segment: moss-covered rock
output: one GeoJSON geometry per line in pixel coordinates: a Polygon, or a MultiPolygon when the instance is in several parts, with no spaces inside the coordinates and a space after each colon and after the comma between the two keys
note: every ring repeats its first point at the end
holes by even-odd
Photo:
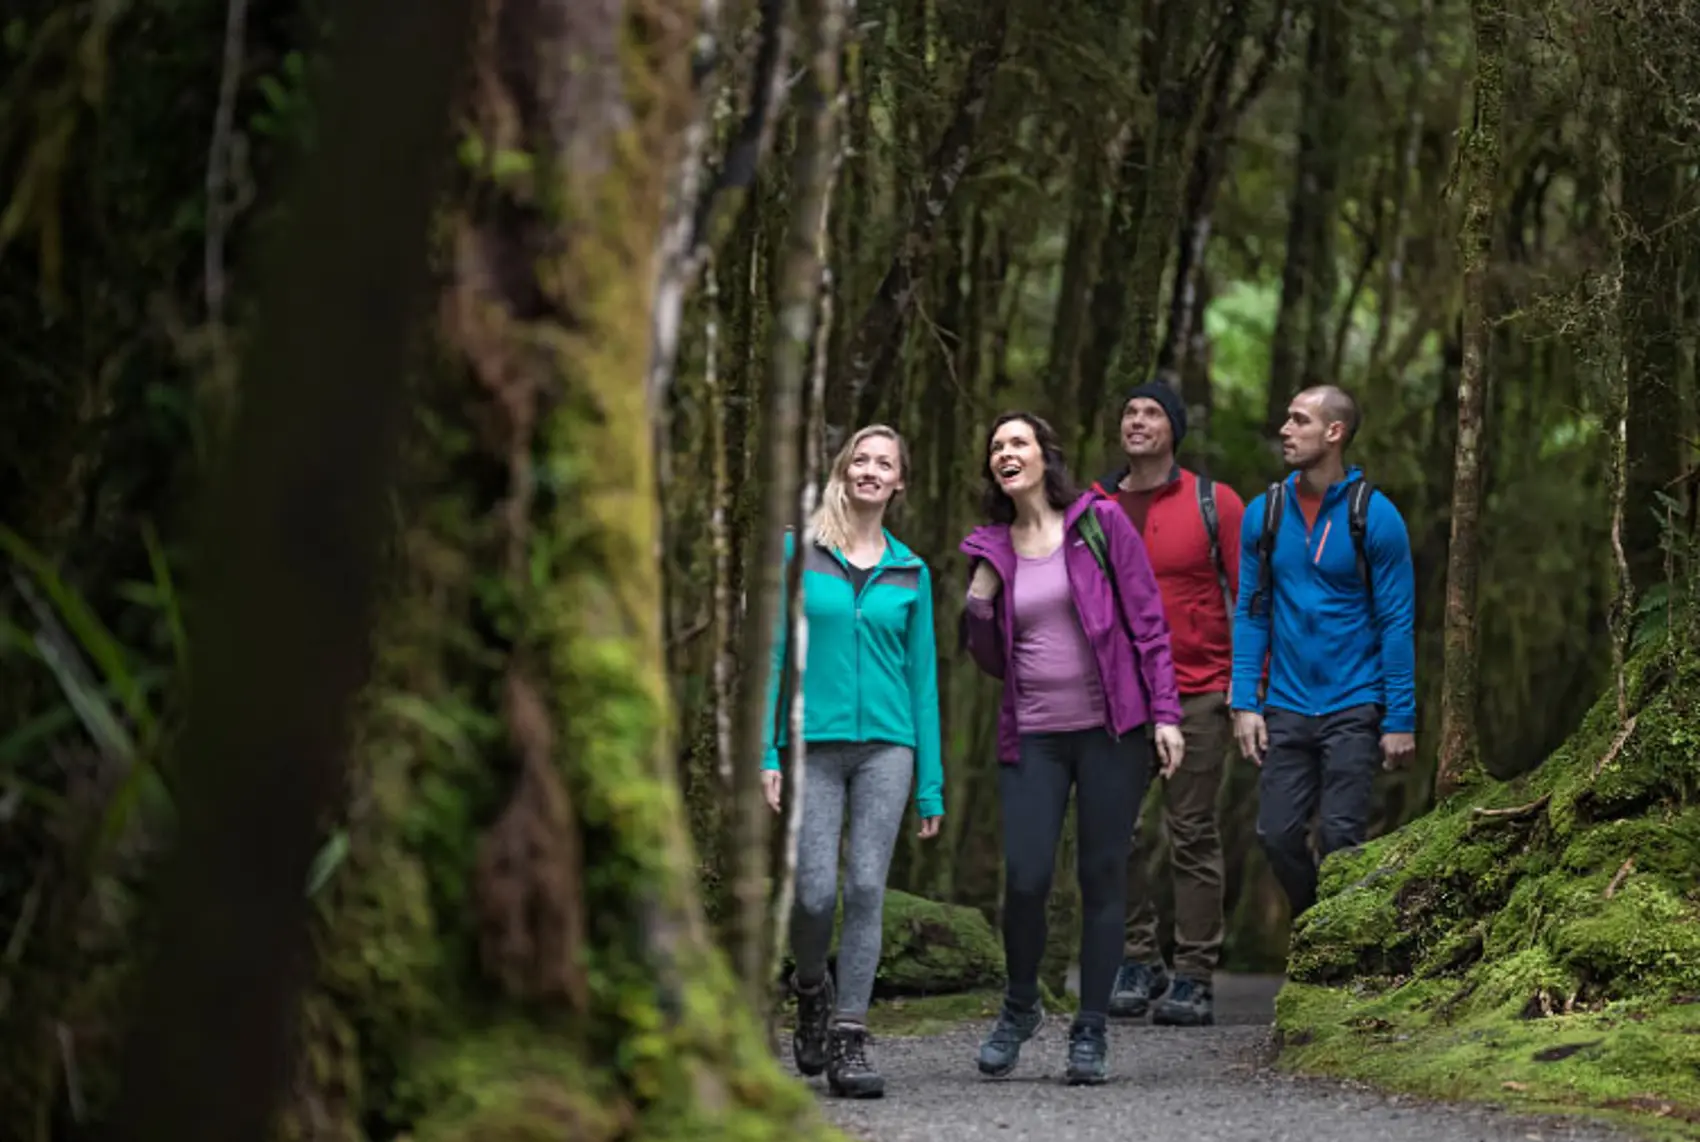
{"type": "Polygon", "coordinates": [[[970,907],[941,903],[899,892],[887,892],[884,917],[882,957],[875,983],[875,994],[882,997],[965,992],[1000,987],[1004,984],[1005,964],[1001,940],[981,913],[970,907]]]}
{"type": "Polygon", "coordinates": [[[1700,783],[1700,666],[1667,646],[1641,655],[1630,667],[1630,723],[1620,723],[1614,694],[1601,699],[1572,738],[1538,770],[1515,782],[1471,790],[1394,833],[1325,862],[1318,904],[1294,924],[1287,985],[1276,1006],[1284,1066],[1336,1073],[1442,1096],[1494,1097],[1527,1104],[1656,1113],[1662,1122],[1700,1122],[1700,783]]]}
{"type": "MultiPolygon", "coordinates": [[[[874,986],[875,998],[953,994],[1003,988],[1005,968],[1001,939],[981,913],[970,907],[938,902],[890,889],[885,896],[881,960],[874,986]]],[[[834,937],[828,962],[835,965],[842,920],[842,906],[834,918],[834,937]]],[[[788,975],[794,965],[788,953],[783,968],[788,975]]]]}

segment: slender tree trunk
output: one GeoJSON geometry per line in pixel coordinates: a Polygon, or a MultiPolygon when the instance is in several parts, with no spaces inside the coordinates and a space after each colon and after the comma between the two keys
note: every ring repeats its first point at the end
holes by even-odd
{"type": "Polygon", "coordinates": [[[1443,798],[1481,778],[1476,721],[1478,699],[1477,622],[1482,419],[1493,322],[1489,277],[1492,253],[1493,211],[1500,164],[1507,21],[1500,0],[1471,0],[1476,45],[1475,118],[1461,159],[1465,206],[1458,246],[1463,272],[1463,366],[1460,374],[1444,624],[1444,672],[1437,794],[1443,798]]]}
{"type": "MultiPolygon", "coordinates": [[[[1664,512],[1658,496],[1669,494],[1680,473],[1681,402],[1679,384],[1682,333],[1679,327],[1681,243],[1685,225],[1679,216],[1680,170],[1685,162],[1679,128],[1667,111],[1667,104],[1679,96],[1644,71],[1640,60],[1628,62],[1628,89],[1623,100],[1622,177],[1623,266],[1621,295],[1628,390],[1626,495],[1629,508],[1623,520],[1622,538],[1635,592],[1640,596],[1664,580],[1664,512]]],[[[1648,30],[1678,35],[1668,19],[1647,15],[1648,30]]]]}
{"type": "Polygon", "coordinates": [[[1344,160],[1340,132],[1344,119],[1342,102],[1350,71],[1350,17],[1343,0],[1315,0],[1307,46],[1295,170],[1289,208],[1286,254],[1276,321],[1270,344],[1270,371],[1265,422],[1266,431],[1273,436],[1284,419],[1289,398],[1301,387],[1325,379],[1316,374],[1326,358],[1328,328],[1324,319],[1331,310],[1336,277],[1332,264],[1337,185],[1344,160]]]}
{"type": "Polygon", "coordinates": [[[1234,92],[1244,37],[1249,26],[1250,5],[1243,0],[1229,0],[1229,10],[1223,19],[1216,58],[1185,185],[1166,330],[1155,361],[1158,371],[1184,377],[1192,344],[1193,321],[1202,319],[1197,286],[1212,229],[1215,197],[1231,154],[1238,125],[1246,110],[1259,97],[1273,69],[1290,18],[1287,0],[1280,0],[1261,39],[1261,50],[1241,91],[1234,92]]]}
{"type": "MultiPolygon", "coordinates": [[[[763,447],[755,481],[765,494],[758,560],[751,577],[742,630],[743,682],[738,740],[734,754],[732,880],[736,908],[733,945],[738,971],[753,1006],[766,1010],[769,951],[766,863],[769,810],[761,795],[759,774],[769,676],[769,650],[779,616],[784,530],[795,518],[798,493],[799,438],[803,433],[802,397],[816,325],[823,266],[822,229],[826,217],[839,109],[839,50],[843,27],[841,0],[807,0],[800,6],[799,51],[805,67],[797,98],[798,134],[791,166],[791,211],[778,272],[763,447]]],[[[800,566],[803,537],[799,531],[793,575],[800,566]]],[[[803,646],[789,643],[788,657],[796,659],[803,646]]]]}
{"type": "Polygon", "coordinates": [[[1097,139],[1086,136],[1077,155],[1075,203],[1053,320],[1046,370],[1046,392],[1050,400],[1050,420],[1065,434],[1079,423],[1080,400],[1078,369],[1092,283],[1095,277],[1106,212],[1103,206],[1103,170],[1107,160],[1113,170],[1120,156],[1106,152],[1097,139]]]}
{"type": "Polygon", "coordinates": [[[1148,183],[1145,170],[1150,151],[1150,138],[1127,127],[1120,145],[1121,159],[1109,212],[1109,224],[1100,261],[1100,270],[1089,300],[1089,334],[1081,353],[1077,384],[1082,431],[1074,455],[1089,455],[1098,443],[1102,421],[1109,398],[1110,370],[1123,341],[1123,320],[1130,288],[1130,269],[1139,239],[1140,221],[1144,214],[1148,183]]]}

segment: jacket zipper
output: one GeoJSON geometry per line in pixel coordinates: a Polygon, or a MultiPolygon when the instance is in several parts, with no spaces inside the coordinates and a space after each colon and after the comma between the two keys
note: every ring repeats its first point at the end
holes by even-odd
{"type": "Polygon", "coordinates": [[[868,577],[854,595],[854,608],[855,672],[856,677],[855,688],[855,740],[863,741],[861,690],[862,670],[862,635],[863,623],[861,603],[863,595],[871,589],[884,566],[883,561],[871,569],[868,577]]]}
{"type": "MultiPolygon", "coordinates": [[[[872,588],[881,573],[889,566],[898,566],[898,562],[888,564],[883,557],[881,561],[872,568],[867,579],[858,591],[852,584],[853,596],[853,635],[855,646],[855,735],[854,740],[863,741],[861,690],[862,670],[862,642],[863,620],[861,604],[864,594],[872,588]]],[[[910,565],[904,561],[903,566],[910,565]]]]}

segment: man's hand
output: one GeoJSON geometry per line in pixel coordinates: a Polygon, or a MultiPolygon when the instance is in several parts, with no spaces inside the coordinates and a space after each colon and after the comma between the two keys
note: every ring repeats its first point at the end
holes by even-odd
{"type": "Polygon", "coordinates": [[[1403,768],[1415,754],[1415,740],[1414,733],[1384,733],[1381,738],[1380,744],[1384,760],[1384,769],[1391,771],[1403,768]]]}
{"type": "Polygon", "coordinates": [[[1159,760],[1161,777],[1168,778],[1179,768],[1185,754],[1185,741],[1181,729],[1175,724],[1158,723],[1155,727],[1155,742],[1159,760]]]}
{"type": "Polygon", "coordinates": [[[994,568],[987,562],[983,560],[976,564],[969,586],[969,592],[974,597],[987,600],[995,598],[1001,588],[1001,579],[994,568]]]}
{"type": "Polygon", "coordinates": [[[778,814],[781,810],[781,797],[783,781],[783,773],[779,770],[763,770],[762,777],[764,798],[772,810],[778,814]]]}
{"type": "Polygon", "coordinates": [[[942,823],[942,817],[930,817],[921,819],[921,826],[917,836],[922,839],[930,839],[935,837],[939,834],[942,823]]]}
{"type": "Polygon", "coordinates": [[[1266,721],[1259,712],[1248,710],[1234,710],[1234,734],[1243,757],[1258,766],[1262,766],[1268,743],[1266,721]]]}

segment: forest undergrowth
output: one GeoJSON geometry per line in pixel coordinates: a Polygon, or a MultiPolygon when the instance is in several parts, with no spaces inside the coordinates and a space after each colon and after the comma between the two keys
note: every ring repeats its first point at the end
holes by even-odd
{"type": "Polygon", "coordinates": [[[1403,828],[1325,863],[1318,904],[1295,923],[1288,982],[1277,1001],[1276,1035],[1284,1069],[1335,1075],[1429,1096],[1486,1100],[1528,1111],[1581,1112],[1622,1119],[1654,1138],[1700,1138],[1700,724],[1700,658],[1690,650],[1692,630],[1639,652],[1626,666],[1623,707],[1609,688],[1567,742],[1540,767],[1514,782],[1477,784],[1403,828]]]}

